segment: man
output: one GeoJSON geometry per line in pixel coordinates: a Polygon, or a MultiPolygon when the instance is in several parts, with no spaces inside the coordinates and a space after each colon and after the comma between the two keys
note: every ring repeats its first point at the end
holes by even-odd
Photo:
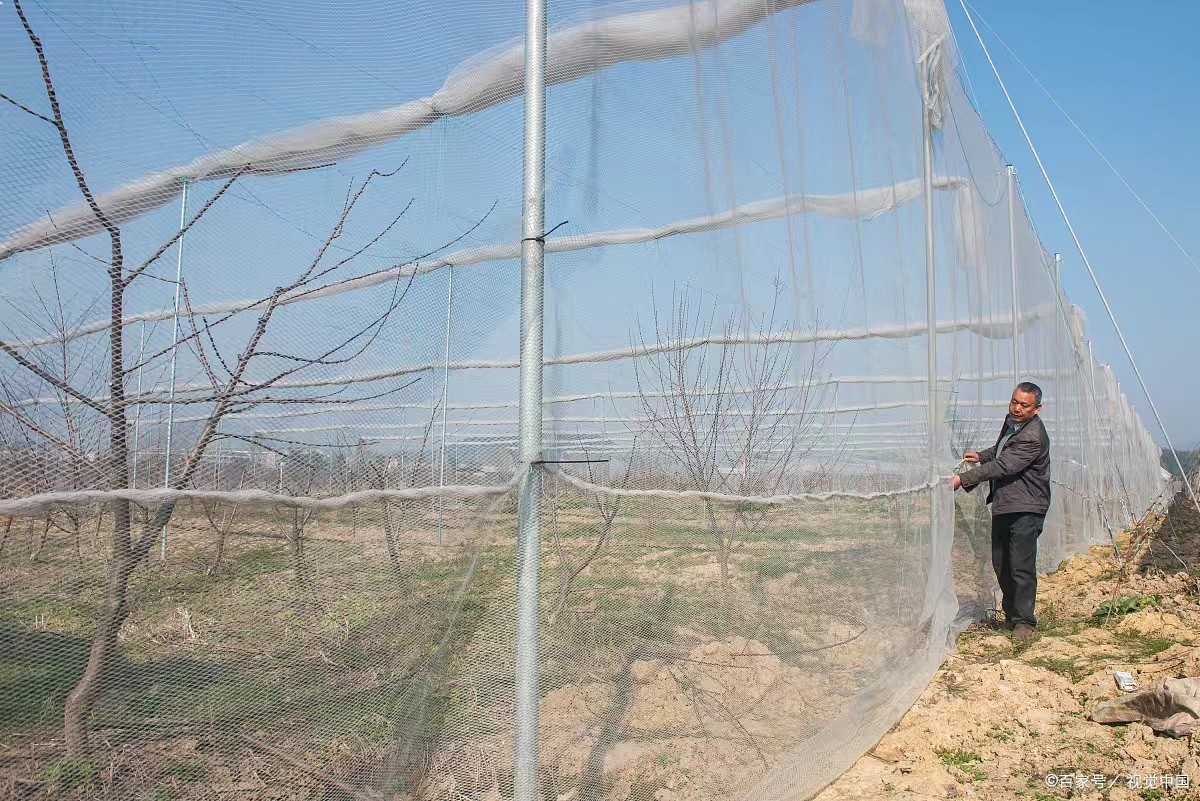
{"type": "Polygon", "coordinates": [[[991,483],[986,501],[992,505],[992,555],[993,565],[1002,594],[1002,607],[1006,623],[1018,641],[1027,641],[1032,638],[1036,624],[1034,611],[1037,582],[1037,543],[1051,499],[1049,437],[1039,415],[1043,393],[1036,384],[1024,382],[1017,385],[1012,394],[1007,417],[995,446],[979,452],[966,452],[963,461],[979,465],[953,477],[954,488],[970,491],[985,480],[991,483]]]}

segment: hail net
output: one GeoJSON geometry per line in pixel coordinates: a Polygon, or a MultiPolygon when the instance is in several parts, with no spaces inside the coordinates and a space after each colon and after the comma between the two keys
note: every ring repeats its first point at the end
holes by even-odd
{"type": "Polygon", "coordinates": [[[518,460],[523,14],[516,4],[118,0],[100,5],[27,0],[3,12],[0,196],[0,735],[13,781],[91,787],[106,797],[213,797],[510,798],[514,757],[517,485],[529,469],[542,473],[538,767],[545,798],[801,799],[836,776],[897,720],[937,666],[957,620],[992,606],[987,509],[978,495],[954,497],[945,481],[967,450],[992,444],[1016,380],[1037,381],[1052,442],[1054,497],[1039,555],[1046,569],[1142,516],[1164,486],[1157,446],[1090,346],[998,152],[958,81],[953,43],[941,0],[742,0],[549,3],[543,443],[538,465],[518,460]],[[934,320],[928,316],[926,202],[932,210],[934,320]],[[933,160],[927,186],[922,157],[927,116],[933,160]]]}

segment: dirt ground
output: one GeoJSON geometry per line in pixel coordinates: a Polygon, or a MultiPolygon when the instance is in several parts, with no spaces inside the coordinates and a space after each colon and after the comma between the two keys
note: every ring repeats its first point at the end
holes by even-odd
{"type": "Polygon", "coordinates": [[[1178,502],[1164,521],[1116,539],[1124,558],[1119,561],[1112,547],[1097,547],[1068,561],[1038,583],[1039,632],[1032,644],[1017,646],[1006,632],[986,623],[976,623],[959,637],[958,646],[902,721],[845,774],[816,797],[816,801],[967,798],[989,801],[1073,799],[1200,799],[1200,738],[1174,739],[1158,736],[1145,724],[1103,725],[1090,721],[1088,712],[1098,701],[1120,695],[1112,676],[1113,669],[1132,672],[1142,688],[1166,678],[1200,675],[1200,517],[1178,502]],[[1126,608],[1144,607],[1124,614],[1096,616],[1098,608],[1115,600],[1126,608]]]}

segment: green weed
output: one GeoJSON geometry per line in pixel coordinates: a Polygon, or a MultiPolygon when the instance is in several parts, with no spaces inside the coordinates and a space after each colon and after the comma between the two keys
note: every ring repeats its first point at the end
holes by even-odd
{"type": "Polygon", "coordinates": [[[1087,676],[1091,671],[1087,665],[1079,665],[1073,660],[1064,658],[1044,657],[1039,657],[1028,660],[1028,664],[1046,669],[1068,678],[1073,683],[1078,682],[1087,676]]]}
{"type": "Polygon", "coordinates": [[[1015,735],[1012,730],[994,723],[986,734],[987,737],[1002,742],[1009,742],[1013,740],[1015,735]]]}
{"type": "Polygon", "coordinates": [[[952,750],[944,749],[936,751],[942,762],[948,766],[956,768],[965,774],[973,781],[982,781],[986,779],[986,775],[977,764],[982,762],[980,755],[974,752],[959,750],[952,750]]]}
{"type": "Polygon", "coordinates": [[[88,761],[81,759],[61,759],[46,765],[37,775],[38,779],[56,784],[60,789],[74,790],[90,784],[98,772],[97,767],[88,761]]]}
{"type": "Polygon", "coordinates": [[[1100,603],[1093,614],[1093,618],[1106,618],[1112,616],[1127,615],[1158,604],[1159,600],[1158,596],[1136,595],[1122,596],[1100,603]]]}

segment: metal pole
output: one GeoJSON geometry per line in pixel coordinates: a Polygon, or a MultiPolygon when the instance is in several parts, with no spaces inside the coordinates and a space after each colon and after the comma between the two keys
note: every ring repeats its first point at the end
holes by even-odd
{"type": "MultiPolygon", "coordinates": [[[[1088,419],[1092,421],[1092,435],[1096,440],[1104,438],[1103,426],[1096,389],[1094,348],[1090,339],[1087,343],[1090,393],[1091,398],[1088,407],[1088,419]]],[[[1093,488],[1096,493],[1095,502],[1103,517],[1104,511],[1103,506],[1106,500],[1105,493],[1107,489],[1099,486],[1097,481],[1093,480],[1093,488]]],[[[1089,472],[1093,471],[1096,460],[1088,458],[1089,472]]],[[[1092,442],[1093,449],[1097,442],[1092,442]]]]}
{"type": "Polygon", "coordinates": [[[927,348],[928,366],[929,442],[930,472],[931,478],[937,478],[938,442],[940,431],[940,415],[937,400],[937,324],[935,252],[933,194],[933,152],[931,111],[927,106],[923,111],[923,174],[926,252],[927,348]]]}
{"type": "Polygon", "coordinates": [[[546,102],[545,71],[546,45],[546,0],[526,0],[524,158],[519,424],[519,468],[523,471],[518,500],[518,572],[515,671],[514,801],[538,801],[539,648],[539,561],[541,472],[535,462],[541,459],[543,354],[545,170],[546,102]]]}
{"type": "Polygon", "coordinates": [[[1054,253],[1054,268],[1053,277],[1056,305],[1060,304],[1061,296],[1061,273],[1063,258],[1061,253],[1054,253]]]}
{"type": "Polygon", "coordinates": [[[1012,350],[1014,385],[1021,382],[1020,371],[1018,314],[1019,302],[1017,274],[1015,180],[1016,172],[1013,165],[1007,165],[1009,206],[1010,261],[1012,332],[1012,350]]]}
{"type": "Polygon", "coordinates": [[[138,455],[140,443],[140,419],[142,411],[141,397],[143,388],[142,371],[145,347],[145,322],[143,321],[140,328],[137,376],[137,400],[134,425],[133,446],[132,476],[131,483],[133,488],[137,489],[138,463],[138,455]]]}
{"type": "MultiPolygon", "coordinates": [[[[450,343],[452,319],[452,309],[454,278],[454,270],[452,266],[448,271],[447,311],[446,315],[443,382],[441,436],[440,451],[440,464],[439,487],[445,486],[447,420],[448,408],[448,387],[450,352],[450,343]]],[[[444,509],[444,496],[439,494],[437,543],[441,545],[443,541],[444,509]]]]}
{"type": "MultiPolygon", "coordinates": [[[[165,454],[164,488],[169,488],[171,480],[171,455],[173,440],[174,407],[173,403],[175,392],[178,345],[179,313],[181,294],[184,242],[184,237],[181,233],[178,241],[176,283],[173,306],[170,370],[170,382],[168,402],[168,415],[165,454]]],[[[185,178],[181,190],[180,229],[182,230],[186,222],[187,193],[188,185],[185,178]]],[[[163,527],[160,558],[166,559],[167,540],[169,525],[163,527]]]]}
{"type": "MultiPolygon", "coordinates": [[[[932,109],[929,104],[933,95],[932,91],[926,91],[923,107],[923,182],[925,222],[928,386],[928,419],[929,475],[931,482],[939,479],[940,444],[942,432],[941,414],[937,396],[938,363],[937,356],[937,318],[933,186],[933,140],[932,109]]],[[[941,489],[935,487],[929,494],[930,524],[928,546],[928,567],[930,576],[936,576],[943,567],[939,562],[940,545],[942,538],[942,523],[939,511],[942,495],[941,489]]],[[[922,621],[931,619],[938,603],[929,584],[921,614],[922,621]]],[[[923,69],[932,70],[927,63],[923,69]]],[[[933,81],[931,74],[926,80],[933,81]]]]}

